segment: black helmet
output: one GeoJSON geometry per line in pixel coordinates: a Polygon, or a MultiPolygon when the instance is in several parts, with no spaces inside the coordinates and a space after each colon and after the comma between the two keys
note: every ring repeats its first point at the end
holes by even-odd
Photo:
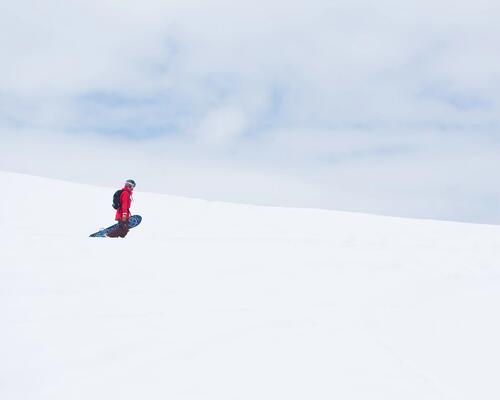
{"type": "Polygon", "coordinates": [[[131,188],[135,188],[136,184],[134,180],[130,179],[129,179],[125,182],[126,186],[130,186],[131,188]]]}

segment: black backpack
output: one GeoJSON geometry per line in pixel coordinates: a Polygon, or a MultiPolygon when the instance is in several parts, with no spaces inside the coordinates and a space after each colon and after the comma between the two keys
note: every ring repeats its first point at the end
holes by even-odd
{"type": "Polygon", "coordinates": [[[120,189],[115,192],[113,196],[113,203],[112,205],[114,209],[118,210],[121,206],[121,195],[123,191],[123,189],[120,189]]]}

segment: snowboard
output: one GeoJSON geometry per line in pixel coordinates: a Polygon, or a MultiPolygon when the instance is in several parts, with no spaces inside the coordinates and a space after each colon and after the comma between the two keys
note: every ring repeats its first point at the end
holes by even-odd
{"type": "MultiPolygon", "coordinates": [[[[120,223],[117,223],[107,228],[105,228],[97,232],[90,235],[89,237],[107,237],[107,234],[118,227],[120,223]]],[[[129,218],[128,225],[129,229],[134,228],[140,224],[143,218],[139,215],[134,215],[129,218]]]]}

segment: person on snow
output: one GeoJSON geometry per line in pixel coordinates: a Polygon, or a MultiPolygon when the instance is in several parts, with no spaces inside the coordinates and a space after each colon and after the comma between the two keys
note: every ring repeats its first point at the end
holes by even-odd
{"type": "Polygon", "coordinates": [[[133,200],[132,195],[134,189],[136,185],[135,180],[130,179],[125,182],[125,184],[120,196],[120,205],[116,212],[115,220],[118,221],[119,225],[117,229],[111,232],[106,236],[111,237],[120,237],[124,238],[127,234],[129,230],[128,223],[129,219],[131,215],[130,211],[130,207],[133,200]]]}

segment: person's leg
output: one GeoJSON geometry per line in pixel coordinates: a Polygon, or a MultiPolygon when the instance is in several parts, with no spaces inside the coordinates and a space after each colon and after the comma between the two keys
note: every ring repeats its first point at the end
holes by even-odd
{"type": "Polygon", "coordinates": [[[127,234],[129,229],[128,226],[128,222],[124,223],[120,221],[118,224],[118,226],[107,234],[107,237],[112,238],[122,237],[123,239],[127,234]]]}
{"type": "Polygon", "coordinates": [[[121,222],[120,220],[120,227],[121,231],[120,233],[120,237],[124,238],[128,233],[129,229],[128,225],[128,221],[126,222],[121,222]]]}

